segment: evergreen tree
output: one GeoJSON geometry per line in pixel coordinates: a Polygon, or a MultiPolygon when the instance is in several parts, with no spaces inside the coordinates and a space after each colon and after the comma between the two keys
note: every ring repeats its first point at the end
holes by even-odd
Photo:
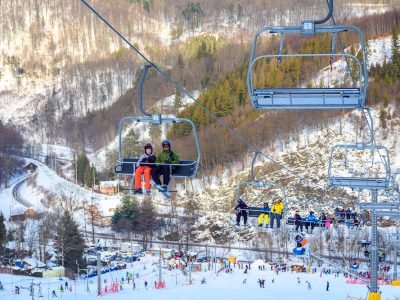
{"type": "Polygon", "coordinates": [[[77,164],[77,177],[78,181],[80,184],[84,184],[85,182],[85,172],[88,167],[90,167],[90,163],[85,153],[83,153],[78,157],[77,164]]]}
{"type": "Polygon", "coordinates": [[[5,224],[5,220],[4,216],[1,211],[0,214],[0,254],[4,253],[6,244],[7,242],[7,232],[5,224]]]}
{"type": "Polygon", "coordinates": [[[105,153],[106,159],[106,167],[108,170],[108,180],[114,180],[115,178],[115,169],[116,162],[118,158],[118,152],[115,150],[106,149],[106,155],[105,153]]]}
{"type": "Polygon", "coordinates": [[[73,218],[69,211],[65,211],[63,215],[59,218],[59,222],[56,226],[56,238],[58,254],[59,260],[62,265],[67,268],[76,269],[76,260],[82,267],[83,263],[84,265],[82,257],[85,245],[84,244],[84,240],[79,229],[78,225],[73,218]]]}
{"type": "Polygon", "coordinates": [[[183,27],[183,23],[180,18],[175,17],[171,24],[170,35],[172,40],[179,39],[183,33],[184,29],[183,27]]]}
{"type": "Polygon", "coordinates": [[[387,128],[386,115],[386,113],[383,107],[381,107],[380,112],[380,120],[382,128],[385,128],[383,129],[387,128]]]}
{"type": "MultiPolygon", "coordinates": [[[[359,66],[354,58],[353,60],[352,58],[351,63],[351,72],[353,80],[356,81],[359,79],[359,66]]],[[[358,55],[357,54],[353,45],[352,45],[350,49],[350,54],[354,56],[358,55]]]]}
{"type": "Polygon", "coordinates": [[[398,30],[396,24],[393,24],[392,27],[392,38],[391,43],[392,57],[392,61],[397,71],[396,76],[398,76],[398,72],[400,69],[400,49],[398,37],[398,30]]]}
{"type": "Polygon", "coordinates": [[[386,108],[388,107],[389,103],[389,96],[387,92],[385,92],[383,96],[383,107],[386,108]]]}
{"type": "Polygon", "coordinates": [[[91,164],[87,164],[85,169],[84,178],[84,184],[88,187],[93,187],[93,184],[98,184],[98,182],[99,180],[97,171],[95,167],[90,165],[91,164]]]}
{"type": "Polygon", "coordinates": [[[136,133],[132,128],[123,140],[122,147],[122,152],[124,157],[136,157],[140,155],[142,151],[142,148],[139,143],[139,137],[137,133],[136,133]]]}
{"type": "Polygon", "coordinates": [[[138,227],[139,231],[142,235],[143,241],[142,239],[144,250],[145,248],[146,250],[148,241],[153,239],[154,232],[157,228],[157,223],[156,212],[153,204],[151,200],[147,199],[145,199],[141,204],[139,213],[138,218],[138,227]]]}
{"type": "Polygon", "coordinates": [[[115,231],[120,232],[122,231],[131,232],[135,230],[137,225],[139,210],[139,206],[137,201],[134,197],[130,196],[132,195],[124,194],[121,200],[121,205],[117,207],[112,218],[112,226],[115,231]]]}
{"type": "Polygon", "coordinates": [[[182,97],[181,93],[179,89],[176,89],[174,101],[174,105],[175,109],[179,110],[178,109],[182,106],[182,97]]]}
{"type": "MultiPolygon", "coordinates": [[[[152,141],[160,141],[161,140],[161,136],[162,130],[161,132],[161,127],[157,125],[151,125],[150,130],[150,137],[152,141]]],[[[156,142],[152,142],[154,143],[156,142]]]]}

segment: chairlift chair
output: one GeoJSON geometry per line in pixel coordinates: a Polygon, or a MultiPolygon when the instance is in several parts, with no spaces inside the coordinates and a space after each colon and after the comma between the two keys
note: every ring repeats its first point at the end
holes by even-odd
{"type": "Polygon", "coordinates": [[[281,27],[269,26],[257,31],[253,41],[247,77],[247,87],[251,102],[255,109],[351,109],[364,107],[368,84],[368,73],[366,59],[366,50],[364,38],[362,31],[358,27],[349,25],[331,26],[314,24],[307,26],[313,22],[304,22],[302,26],[293,26],[281,27]],[[260,87],[256,86],[253,73],[256,63],[262,60],[278,59],[278,64],[284,58],[289,58],[292,57],[330,57],[332,62],[334,58],[338,58],[350,60],[358,65],[358,82],[354,82],[353,86],[347,87],[323,88],[280,88],[264,86],[260,87]],[[283,43],[284,36],[288,34],[299,34],[305,36],[321,34],[332,34],[332,42],[331,53],[294,53],[284,54],[283,43]],[[359,37],[362,55],[361,60],[356,56],[346,53],[337,53],[335,49],[334,35],[349,31],[356,33],[359,37]],[[279,34],[280,38],[280,48],[278,54],[269,54],[257,55],[256,51],[260,34],[279,34]]]}
{"type": "Polygon", "coordinates": [[[346,144],[336,145],[332,148],[329,161],[328,174],[328,178],[330,186],[335,187],[347,187],[359,190],[366,189],[374,190],[387,189],[391,183],[390,163],[388,149],[383,146],[375,145],[371,145],[363,143],[359,143],[357,144],[346,144]],[[342,158],[344,152],[353,153],[355,158],[354,160],[350,160],[347,158],[345,162],[342,158]],[[369,160],[363,160],[359,158],[364,154],[369,155],[369,160]]]}
{"type": "MultiPolygon", "coordinates": [[[[236,199],[237,199],[241,198],[242,194],[242,188],[249,187],[260,188],[277,188],[281,190],[282,196],[282,200],[285,206],[286,206],[286,198],[285,187],[279,184],[276,184],[263,181],[252,181],[248,182],[240,182],[237,189],[237,194],[236,199]]],[[[246,209],[249,213],[249,217],[258,217],[261,213],[265,213],[262,209],[262,207],[250,206],[248,207],[250,208],[246,209]]],[[[259,195],[256,199],[260,199],[259,195]]],[[[249,204],[252,205],[254,205],[254,203],[249,204]]]]}
{"type": "MultiPolygon", "coordinates": [[[[124,124],[128,121],[133,122],[139,122],[161,126],[163,124],[173,124],[185,122],[191,126],[194,137],[197,153],[197,160],[182,160],[177,164],[165,164],[157,163],[153,165],[169,165],[171,177],[182,178],[192,178],[196,176],[200,160],[200,148],[195,125],[191,120],[183,118],[163,117],[159,114],[152,114],[145,111],[143,103],[143,86],[149,71],[155,65],[149,64],[141,66],[143,70],[139,84],[139,105],[141,113],[145,116],[141,117],[125,117],[121,119],[119,123],[118,152],[118,164],[115,168],[115,173],[124,175],[133,176],[139,159],[140,158],[124,157],[122,151],[122,140],[124,124]]],[[[169,186],[168,184],[167,193],[169,190],[169,186]]]]}
{"type": "MultiPolygon", "coordinates": [[[[178,118],[162,117],[158,114],[154,114],[149,117],[125,117],[120,120],[119,125],[119,132],[118,145],[119,145],[117,165],[115,168],[115,173],[123,175],[133,176],[139,158],[128,157],[124,157],[122,151],[123,129],[124,125],[127,121],[134,122],[140,122],[149,124],[160,125],[164,123],[178,123],[185,122],[189,124],[192,128],[197,151],[197,160],[182,160],[177,164],[168,164],[171,168],[171,177],[182,178],[191,178],[195,177],[198,169],[200,158],[200,149],[195,126],[193,122],[188,119],[178,118]]],[[[154,165],[164,165],[159,163],[158,163],[154,165]]]]}

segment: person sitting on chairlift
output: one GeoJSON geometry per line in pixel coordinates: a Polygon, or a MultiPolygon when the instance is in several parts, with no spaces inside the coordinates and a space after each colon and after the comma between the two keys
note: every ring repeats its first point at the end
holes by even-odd
{"type": "Polygon", "coordinates": [[[296,226],[295,228],[296,232],[297,230],[298,232],[300,227],[300,232],[304,231],[303,230],[303,224],[302,219],[300,215],[298,209],[295,213],[294,217],[295,225],[296,226]]]}
{"type": "Polygon", "coordinates": [[[152,168],[151,171],[152,177],[155,183],[160,186],[165,190],[167,189],[170,181],[170,177],[176,166],[171,166],[172,163],[176,165],[180,163],[179,156],[171,150],[171,142],[165,139],[162,143],[163,150],[156,158],[156,167],[152,168]],[[163,183],[161,183],[160,176],[163,175],[163,183]]]}
{"type": "Polygon", "coordinates": [[[247,210],[248,206],[240,197],[237,201],[237,205],[235,206],[236,214],[236,226],[240,226],[240,221],[242,215],[243,217],[245,227],[247,224],[247,210]]]}
{"type": "Polygon", "coordinates": [[[134,193],[139,194],[143,193],[141,186],[142,186],[141,178],[142,174],[144,174],[146,193],[149,196],[151,192],[151,182],[150,184],[151,176],[151,171],[156,161],[156,157],[153,153],[153,149],[152,144],[148,143],[144,146],[145,154],[141,155],[137,163],[138,166],[135,171],[135,186],[134,193]]]}
{"type": "Polygon", "coordinates": [[[261,227],[262,227],[264,223],[267,228],[269,227],[269,223],[270,207],[269,207],[267,202],[264,202],[262,210],[262,213],[259,215],[258,220],[258,226],[261,227]]]}
{"type": "Polygon", "coordinates": [[[275,218],[277,221],[277,228],[280,228],[280,223],[282,216],[284,208],[284,204],[283,204],[281,199],[277,198],[276,197],[271,208],[270,229],[271,228],[273,228],[275,218]]]}
{"type": "Polygon", "coordinates": [[[311,225],[311,233],[313,233],[313,230],[317,222],[319,221],[317,217],[316,218],[313,211],[310,211],[309,216],[307,216],[305,224],[306,229],[307,233],[310,233],[308,229],[311,225]]]}

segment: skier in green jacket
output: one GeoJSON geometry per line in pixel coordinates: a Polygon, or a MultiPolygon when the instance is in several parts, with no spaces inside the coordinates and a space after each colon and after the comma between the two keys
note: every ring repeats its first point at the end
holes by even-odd
{"type": "Polygon", "coordinates": [[[178,155],[171,150],[171,142],[165,139],[162,143],[163,150],[156,158],[156,167],[152,168],[151,174],[152,174],[153,181],[164,189],[167,189],[170,180],[170,176],[175,167],[169,164],[179,164],[180,160],[178,155]],[[163,184],[161,184],[160,176],[163,175],[163,184]]]}

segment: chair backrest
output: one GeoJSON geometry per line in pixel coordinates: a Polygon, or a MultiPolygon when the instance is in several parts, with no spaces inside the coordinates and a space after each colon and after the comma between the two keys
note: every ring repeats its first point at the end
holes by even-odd
{"type": "Polygon", "coordinates": [[[263,211],[262,208],[258,207],[248,207],[248,209],[246,209],[248,212],[249,217],[257,217],[261,214],[268,214],[268,212],[263,211]]]}
{"type": "Polygon", "coordinates": [[[121,162],[115,168],[115,172],[118,174],[133,175],[136,167],[136,164],[138,160],[138,158],[123,158],[121,162]]]}
{"type": "MultiPolygon", "coordinates": [[[[187,160],[183,160],[179,162],[179,165],[173,165],[173,170],[171,174],[172,177],[193,177],[195,176],[196,168],[197,161],[187,160]]],[[[115,167],[115,172],[119,174],[132,175],[133,175],[138,161],[138,158],[123,158],[120,162],[118,166],[115,167]]]]}
{"type": "Polygon", "coordinates": [[[171,176],[176,177],[190,177],[188,178],[195,176],[196,167],[197,161],[186,160],[182,160],[181,162],[180,160],[180,165],[175,165],[172,172],[171,176]]]}

